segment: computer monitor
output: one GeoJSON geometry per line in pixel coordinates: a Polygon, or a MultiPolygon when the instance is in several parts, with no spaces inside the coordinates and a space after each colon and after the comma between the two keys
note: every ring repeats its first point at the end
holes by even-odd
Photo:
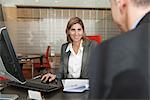
{"type": "Polygon", "coordinates": [[[21,67],[18,60],[14,49],[8,33],[6,27],[2,27],[4,28],[0,28],[0,75],[3,76],[4,76],[9,79],[13,81],[20,82],[18,83],[24,84],[26,82],[24,76],[22,72],[21,67]]]}

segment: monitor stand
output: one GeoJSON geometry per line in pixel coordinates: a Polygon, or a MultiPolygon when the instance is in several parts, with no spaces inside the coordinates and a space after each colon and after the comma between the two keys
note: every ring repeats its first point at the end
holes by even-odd
{"type": "Polygon", "coordinates": [[[5,87],[0,87],[0,100],[17,100],[18,99],[18,95],[14,94],[1,94],[1,92],[4,88],[5,87]]]}

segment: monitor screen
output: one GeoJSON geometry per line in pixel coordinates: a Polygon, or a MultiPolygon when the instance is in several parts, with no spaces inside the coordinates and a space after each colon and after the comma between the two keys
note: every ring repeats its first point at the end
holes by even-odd
{"type": "Polygon", "coordinates": [[[6,27],[4,27],[0,29],[0,33],[1,31],[0,36],[0,75],[4,76],[13,81],[16,81],[23,84],[24,82],[25,84],[25,79],[22,72],[20,65],[18,60],[14,49],[12,44],[8,33],[6,27]]]}

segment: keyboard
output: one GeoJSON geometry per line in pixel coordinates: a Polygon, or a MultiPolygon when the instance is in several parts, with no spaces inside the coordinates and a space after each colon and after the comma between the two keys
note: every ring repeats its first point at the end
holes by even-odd
{"type": "Polygon", "coordinates": [[[25,84],[21,84],[17,82],[13,81],[10,81],[6,83],[9,85],[25,88],[26,89],[39,91],[44,92],[49,92],[57,90],[62,89],[63,86],[61,81],[59,80],[55,80],[51,82],[47,83],[45,83],[41,82],[40,78],[35,79],[27,80],[25,84]]]}

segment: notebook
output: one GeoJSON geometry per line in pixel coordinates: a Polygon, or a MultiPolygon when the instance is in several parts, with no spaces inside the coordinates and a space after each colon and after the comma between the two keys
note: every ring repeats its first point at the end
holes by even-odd
{"type": "Polygon", "coordinates": [[[89,80],[87,79],[63,79],[62,82],[64,87],[63,91],[66,92],[83,92],[87,90],[89,90],[89,80]]]}

